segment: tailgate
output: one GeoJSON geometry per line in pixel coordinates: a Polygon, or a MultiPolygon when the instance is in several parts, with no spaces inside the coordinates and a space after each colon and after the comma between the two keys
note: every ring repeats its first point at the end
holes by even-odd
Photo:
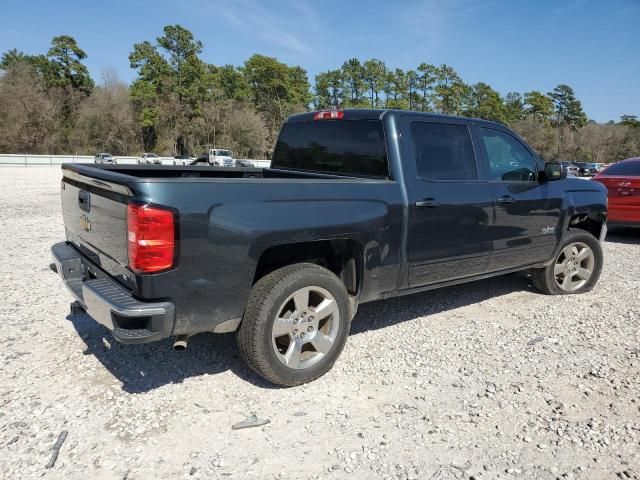
{"type": "Polygon", "coordinates": [[[61,186],[62,208],[67,240],[90,259],[108,273],[125,284],[129,284],[129,278],[127,246],[127,230],[126,219],[127,203],[131,195],[129,188],[125,185],[93,178],[89,175],[84,175],[72,170],[63,168],[63,177],[61,186]]]}

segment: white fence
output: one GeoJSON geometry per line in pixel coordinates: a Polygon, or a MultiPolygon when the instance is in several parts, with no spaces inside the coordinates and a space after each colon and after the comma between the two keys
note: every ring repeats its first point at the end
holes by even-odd
{"type": "MultiPolygon", "coordinates": [[[[60,165],[64,163],[94,163],[94,157],[87,155],[43,155],[21,154],[0,154],[0,165],[29,166],[53,166],[60,165]]],[[[121,156],[117,157],[117,164],[138,164],[139,157],[133,157],[121,156]]],[[[180,165],[182,161],[169,157],[159,157],[163,165],[180,165]]],[[[261,160],[247,159],[257,167],[263,168],[267,168],[271,165],[269,160],[261,160]]]]}

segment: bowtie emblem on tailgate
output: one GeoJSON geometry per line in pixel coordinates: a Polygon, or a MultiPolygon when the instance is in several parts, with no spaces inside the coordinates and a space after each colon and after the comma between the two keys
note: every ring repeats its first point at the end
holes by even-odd
{"type": "Polygon", "coordinates": [[[91,223],[88,216],[86,215],[82,215],[80,218],[80,224],[82,228],[86,231],[90,231],[91,229],[91,223]]]}

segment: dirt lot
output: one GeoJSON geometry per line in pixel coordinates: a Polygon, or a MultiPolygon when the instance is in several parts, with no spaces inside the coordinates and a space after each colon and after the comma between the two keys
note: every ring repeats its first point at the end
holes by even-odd
{"type": "Polygon", "coordinates": [[[536,293],[522,274],[361,306],[343,355],[329,374],[309,385],[291,389],[274,389],[246,369],[237,356],[234,336],[209,334],[193,337],[187,352],[171,352],[169,340],[145,346],[123,346],[114,342],[108,332],[85,315],[69,315],[70,295],[49,268],[49,246],[64,237],[58,195],[60,172],[57,168],[0,168],[0,222],[3,243],[0,249],[0,282],[2,297],[0,312],[0,478],[126,479],[169,478],[294,479],[323,478],[482,479],[505,478],[580,479],[638,478],[640,467],[640,232],[612,233],[605,245],[605,270],[595,291],[582,296],[548,297],[536,293]],[[272,422],[260,428],[232,431],[231,426],[253,414],[272,422]],[[54,467],[45,469],[61,431],[68,432],[54,467]]]}

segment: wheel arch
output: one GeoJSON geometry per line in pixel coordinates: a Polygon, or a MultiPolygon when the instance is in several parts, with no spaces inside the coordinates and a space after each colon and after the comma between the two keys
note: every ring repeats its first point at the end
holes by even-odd
{"type": "Polygon", "coordinates": [[[606,215],[598,212],[593,212],[591,213],[581,213],[575,214],[569,219],[568,228],[569,230],[576,229],[580,229],[590,233],[597,239],[600,239],[603,228],[606,223],[606,215]]]}
{"type": "Polygon", "coordinates": [[[363,247],[357,240],[349,239],[328,239],[324,240],[305,241],[280,244],[265,249],[260,256],[257,263],[252,285],[265,276],[277,269],[293,264],[306,262],[313,263],[326,268],[335,274],[342,281],[350,296],[357,298],[362,290],[363,278],[363,247]]]}
{"type": "Polygon", "coordinates": [[[564,206],[566,214],[563,232],[563,236],[569,231],[575,229],[580,229],[592,234],[595,238],[599,239],[603,228],[606,223],[607,213],[607,205],[606,194],[593,190],[566,192],[564,206]]]}

